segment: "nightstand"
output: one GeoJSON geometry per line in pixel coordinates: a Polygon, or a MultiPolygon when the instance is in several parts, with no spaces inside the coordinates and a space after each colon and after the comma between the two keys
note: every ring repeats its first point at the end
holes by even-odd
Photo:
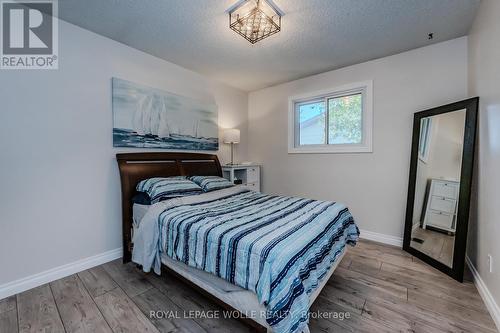
{"type": "Polygon", "coordinates": [[[260,192],[260,165],[250,164],[252,165],[228,165],[222,166],[223,173],[223,177],[234,183],[237,180],[241,180],[243,185],[254,191],[260,192]]]}
{"type": "Polygon", "coordinates": [[[456,220],[457,216],[459,192],[460,188],[460,183],[456,181],[437,179],[432,179],[428,196],[423,224],[423,228],[425,229],[429,226],[451,233],[456,233],[456,220]]]}

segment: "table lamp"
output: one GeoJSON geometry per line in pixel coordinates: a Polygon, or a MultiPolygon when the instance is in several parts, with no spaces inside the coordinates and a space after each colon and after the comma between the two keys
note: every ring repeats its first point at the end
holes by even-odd
{"type": "Polygon", "coordinates": [[[223,131],[223,142],[227,144],[231,144],[231,163],[228,165],[235,165],[233,160],[234,154],[234,144],[240,143],[240,130],[238,129],[227,129],[223,131]]]}

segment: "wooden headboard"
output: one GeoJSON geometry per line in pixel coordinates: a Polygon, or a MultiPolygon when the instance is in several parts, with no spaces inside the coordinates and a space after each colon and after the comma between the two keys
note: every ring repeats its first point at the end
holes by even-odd
{"type": "Polygon", "coordinates": [[[204,175],[222,176],[222,168],[216,155],[191,153],[159,153],[125,153],[116,155],[120,172],[122,199],[122,222],[123,252],[123,263],[130,262],[132,249],[131,234],[133,219],[133,206],[132,199],[136,192],[136,186],[140,181],[148,178],[157,177],[204,175]]]}

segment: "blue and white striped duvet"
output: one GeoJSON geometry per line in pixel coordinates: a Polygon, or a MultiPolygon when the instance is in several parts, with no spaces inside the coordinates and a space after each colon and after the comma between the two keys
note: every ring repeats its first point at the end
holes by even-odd
{"type": "Polygon", "coordinates": [[[188,265],[211,273],[257,294],[258,299],[268,310],[267,321],[275,332],[282,333],[307,331],[309,296],[315,289],[348,244],[355,245],[359,232],[347,207],[337,203],[279,196],[272,196],[242,189],[233,188],[220,191],[222,195],[200,195],[195,198],[180,198],[174,203],[160,203],[149,213],[156,217],[154,226],[141,222],[140,230],[135,238],[133,260],[142,265],[147,272],[152,267],[159,271],[159,253],[164,252],[169,256],[188,265]],[[148,229],[155,237],[146,235],[148,229]]]}

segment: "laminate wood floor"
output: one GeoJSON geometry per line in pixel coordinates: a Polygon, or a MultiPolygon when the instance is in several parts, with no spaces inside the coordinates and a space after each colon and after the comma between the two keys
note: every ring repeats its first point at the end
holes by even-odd
{"type": "MultiPolygon", "coordinates": [[[[476,289],[470,279],[462,284],[455,281],[430,267],[400,249],[367,241],[362,241],[355,247],[350,249],[314,304],[311,310],[315,313],[349,313],[351,317],[341,320],[331,315],[312,318],[310,322],[311,332],[426,332],[498,332],[476,289]]],[[[132,264],[122,265],[120,261],[114,261],[33,289],[0,301],[0,332],[10,333],[19,332],[161,332],[177,333],[182,332],[252,332],[251,328],[236,319],[218,319],[205,316],[194,318],[176,318],[160,319],[150,318],[150,311],[177,311],[181,313],[205,310],[221,310],[218,306],[191,289],[182,282],[171,276],[157,276],[153,274],[144,274],[132,264]]]]}
{"type": "Polygon", "coordinates": [[[452,267],[455,236],[450,235],[436,231],[423,229],[420,227],[412,231],[412,238],[414,237],[423,240],[423,243],[419,243],[411,240],[411,247],[416,249],[441,262],[450,267],[452,267]]]}

